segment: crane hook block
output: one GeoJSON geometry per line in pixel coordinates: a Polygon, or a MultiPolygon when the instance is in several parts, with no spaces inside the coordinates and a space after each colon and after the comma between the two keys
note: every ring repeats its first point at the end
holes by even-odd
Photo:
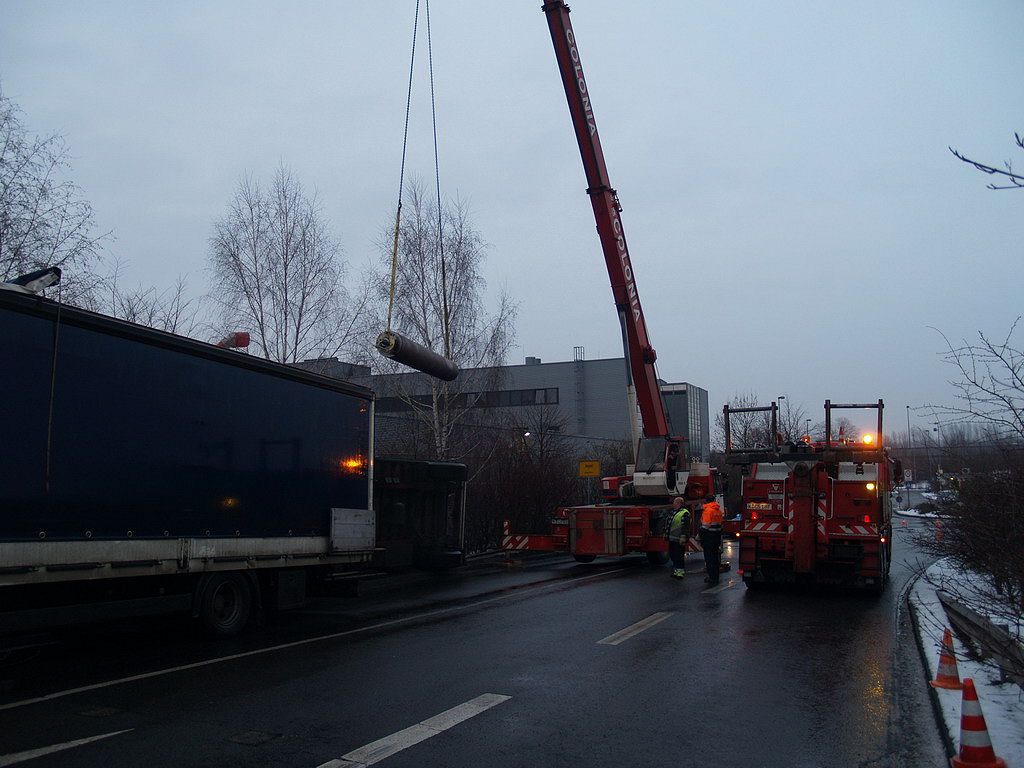
{"type": "Polygon", "coordinates": [[[459,375],[459,368],[450,360],[417,343],[391,331],[385,331],[378,336],[375,345],[378,352],[384,356],[429,375],[447,381],[453,381],[459,375]]]}

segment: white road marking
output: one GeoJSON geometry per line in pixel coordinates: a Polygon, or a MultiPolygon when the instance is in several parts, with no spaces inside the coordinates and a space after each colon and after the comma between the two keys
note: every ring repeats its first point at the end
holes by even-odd
{"type": "Polygon", "coordinates": [[[712,594],[720,592],[737,584],[741,580],[732,579],[708,588],[702,591],[703,594],[712,594]]]}
{"type": "Polygon", "coordinates": [[[598,641],[598,644],[617,645],[666,619],[671,616],[674,612],[658,612],[626,628],[604,638],[598,641]]]}
{"type": "Polygon", "coordinates": [[[127,729],[68,742],[7,755],[0,756],[0,767],[13,765],[47,755],[126,733],[135,729],[127,729]]]}
{"type": "Polygon", "coordinates": [[[403,730],[354,750],[341,757],[322,764],[319,768],[361,768],[375,764],[405,749],[441,733],[468,719],[510,699],[510,696],[488,693],[477,697],[403,730]]]}
{"type": "MultiPolygon", "coordinates": [[[[149,679],[235,660],[345,637],[384,628],[466,610],[522,596],[530,590],[525,589],[468,604],[426,612],[349,630],[211,659],[107,681],[43,695],[33,698],[0,705],[0,711],[22,707],[131,682],[149,679]]],[[[560,586],[584,580],[597,578],[628,570],[625,568],[618,568],[560,581],[550,581],[534,585],[539,589],[550,586],[560,586]]]]}

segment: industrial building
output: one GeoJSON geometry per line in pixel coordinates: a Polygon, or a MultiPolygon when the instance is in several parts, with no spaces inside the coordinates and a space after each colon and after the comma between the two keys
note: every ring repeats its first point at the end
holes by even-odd
{"type": "MultiPolygon", "coordinates": [[[[626,392],[626,363],[623,357],[587,360],[578,348],[573,361],[543,363],[539,358],[529,357],[520,365],[464,370],[450,388],[462,403],[474,408],[500,408],[513,417],[517,409],[542,406],[555,408],[560,430],[571,436],[586,439],[629,439],[631,432],[626,392]]],[[[414,402],[428,402],[433,379],[418,372],[372,375],[369,368],[327,358],[299,363],[301,367],[370,387],[377,393],[376,413],[383,416],[397,416],[411,411],[414,402]]],[[[689,437],[691,457],[708,462],[710,455],[710,428],[707,391],[691,383],[660,383],[672,435],[689,437]]]]}

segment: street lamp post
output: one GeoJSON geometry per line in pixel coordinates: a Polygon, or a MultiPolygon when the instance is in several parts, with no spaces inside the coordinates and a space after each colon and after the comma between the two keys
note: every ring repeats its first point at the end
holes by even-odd
{"type": "Polygon", "coordinates": [[[910,418],[910,407],[908,404],[906,407],[908,429],[907,448],[911,458],[911,478],[916,478],[916,455],[912,443],[912,432],[910,418]]]}

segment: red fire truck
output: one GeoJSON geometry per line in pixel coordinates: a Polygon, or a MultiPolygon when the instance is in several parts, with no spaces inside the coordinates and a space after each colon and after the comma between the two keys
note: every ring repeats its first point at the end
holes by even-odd
{"type": "Polygon", "coordinates": [[[627,476],[602,479],[602,504],[559,509],[552,520],[552,534],[511,534],[506,523],[503,548],[568,551],[580,562],[590,562],[598,556],[645,553],[654,564],[668,561],[665,529],[671,516],[671,498],[681,495],[693,501],[713,492],[715,472],[705,463],[689,459],[686,438],[671,436],[654,364],[657,356],[649,339],[620,216],[621,207],[615,190],[611,187],[577,45],[569,18],[569,9],[563,0],[552,0],[543,5],[580,150],[600,240],[623,333],[625,355],[629,363],[628,400],[639,408],[642,424],[635,464],[627,476]]]}
{"type": "Polygon", "coordinates": [[[724,408],[727,464],[742,468],[742,524],[739,541],[739,571],[748,589],[769,582],[807,582],[852,586],[881,594],[887,581],[891,559],[892,535],[890,491],[893,477],[903,474],[898,462],[890,458],[882,437],[883,400],[873,404],[835,404],[825,400],[824,442],[781,443],[777,426],[777,405],[751,408],[724,408]],[[734,447],[730,420],[736,413],[771,412],[770,442],[766,445],[734,447]],[[832,412],[837,409],[877,409],[877,431],[857,439],[832,439],[832,412]]]}

